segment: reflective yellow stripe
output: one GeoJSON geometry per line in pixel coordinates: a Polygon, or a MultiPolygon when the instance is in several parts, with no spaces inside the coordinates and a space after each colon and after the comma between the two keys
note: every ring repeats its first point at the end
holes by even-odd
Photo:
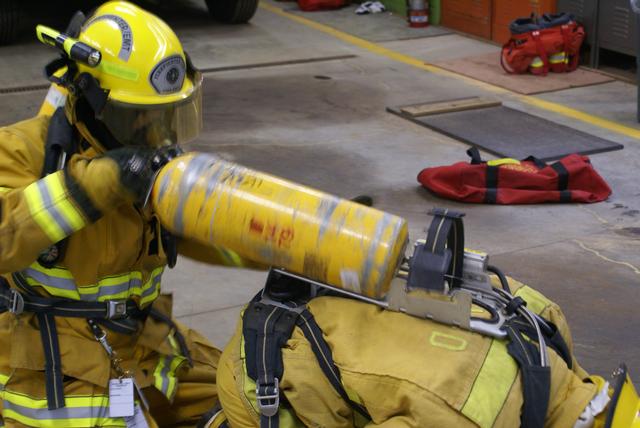
{"type": "Polygon", "coordinates": [[[168,380],[169,378],[169,383],[166,396],[173,400],[176,391],[177,383],[176,373],[177,369],[186,359],[180,356],[178,357],[174,357],[170,363],[168,380]]]}
{"type": "Polygon", "coordinates": [[[53,242],[57,242],[85,226],[86,222],[80,211],[74,206],[69,197],[63,184],[63,172],[59,171],[33,183],[25,188],[24,194],[28,204],[30,212],[34,219],[51,240],[53,242]]]}
{"type": "Polygon", "coordinates": [[[56,267],[49,269],[42,268],[37,262],[22,272],[29,285],[41,287],[54,296],[69,298],[74,300],[97,301],[102,301],[118,299],[125,299],[135,296],[139,296],[141,305],[148,303],[156,299],[160,292],[160,284],[164,266],[157,267],[151,272],[147,281],[142,283],[143,274],[137,270],[124,274],[109,276],[100,279],[97,284],[78,287],[70,271],[64,268],[56,267]]]}
{"type": "Polygon", "coordinates": [[[562,52],[551,55],[549,58],[550,63],[556,64],[565,62],[567,57],[566,58],[565,52],[562,52]]]}
{"type": "Polygon", "coordinates": [[[27,283],[31,286],[38,286],[43,288],[49,293],[53,296],[58,297],[62,297],[74,300],[80,300],[80,296],[77,290],[67,290],[49,286],[43,284],[25,275],[25,279],[27,283]]]}
{"type": "MultiPolygon", "coordinates": [[[[4,400],[17,405],[34,409],[48,409],[48,404],[46,398],[39,399],[31,397],[27,395],[11,391],[4,391],[2,394],[4,400]]],[[[97,395],[99,396],[65,396],[65,401],[66,407],[72,408],[91,407],[108,407],[109,400],[108,396],[97,395]]]]}
{"type": "Polygon", "coordinates": [[[177,386],[176,370],[186,361],[186,358],[180,355],[181,349],[174,336],[174,331],[167,338],[173,350],[176,355],[170,356],[164,356],[160,358],[155,370],[154,371],[154,386],[166,396],[172,402],[177,386]]]}
{"type": "Polygon", "coordinates": [[[465,404],[461,410],[463,414],[483,428],[492,427],[505,402],[518,373],[517,364],[507,351],[506,342],[493,339],[491,346],[465,404]]]}
{"type": "Polygon", "coordinates": [[[126,422],[122,420],[107,418],[94,419],[94,418],[60,419],[35,419],[24,416],[11,409],[3,409],[3,416],[6,420],[11,419],[31,427],[46,428],[58,428],[62,427],[75,428],[84,428],[89,426],[122,427],[127,427],[126,422]]]}
{"type": "Polygon", "coordinates": [[[50,276],[54,276],[58,278],[61,278],[69,280],[73,280],[73,276],[69,270],[65,268],[57,267],[55,266],[50,268],[46,268],[36,262],[29,266],[31,267],[29,268],[50,276]]]}
{"type": "Polygon", "coordinates": [[[11,188],[5,187],[4,187],[0,187],[0,193],[6,193],[14,189],[11,188]]]}
{"type": "Polygon", "coordinates": [[[108,418],[109,400],[107,396],[65,396],[65,408],[48,411],[47,399],[36,399],[23,394],[7,391],[0,391],[0,397],[3,401],[2,416],[6,419],[11,419],[30,426],[37,427],[55,428],[63,426],[68,427],[106,426],[115,427],[125,427],[126,425],[123,418],[108,418]]]}
{"type": "Polygon", "coordinates": [[[161,392],[171,401],[172,401],[176,391],[177,385],[176,371],[180,365],[187,360],[181,356],[165,356],[160,358],[159,362],[154,371],[154,386],[161,392]]]}
{"type": "Polygon", "coordinates": [[[30,212],[34,219],[52,242],[57,242],[65,237],[64,233],[46,209],[38,188],[37,182],[25,187],[24,194],[28,204],[30,212]]]}
{"type": "Polygon", "coordinates": [[[112,62],[107,61],[103,59],[100,63],[98,67],[100,70],[110,75],[124,79],[133,81],[137,81],[139,77],[138,70],[128,67],[112,62]]]}
{"type": "Polygon", "coordinates": [[[535,68],[542,67],[544,64],[541,58],[539,57],[535,57],[532,62],[530,66],[535,68]]]}
{"type": "Polygon", "coordinates": [[[487,165],[492,166],[498,166],[506,164],[520,164],[520,161],[517,160],[512,158],[503,158],[499,159],[491,160],[487,161],[487,165]]]}

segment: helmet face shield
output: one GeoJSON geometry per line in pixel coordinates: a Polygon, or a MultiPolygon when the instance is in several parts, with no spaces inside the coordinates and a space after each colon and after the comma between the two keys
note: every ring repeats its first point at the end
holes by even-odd
{"type": "Polygon", "coordinates": [[[106,126],[113,136],[120,144],[152,147],[152,148],[175,144],[182,144],[196,138],[202,128],[202,75],[196,71],[191,77],[193,84],[193,89],[190,95],[184,99],[176,102],[164,104],[131,104],[109,99],[97,118],[106,126]]]}

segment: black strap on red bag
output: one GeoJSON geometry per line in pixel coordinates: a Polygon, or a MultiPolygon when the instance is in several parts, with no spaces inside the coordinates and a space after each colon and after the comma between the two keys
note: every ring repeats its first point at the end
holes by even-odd
{"type": "MultiPolygon", "coordinates": [[[[472,147],[465,152],[471,159],[470,163],[473,165],[482,164],[486,164],[486,179],[484,203],[496,205],[499,185],[498,180],[500,166],[494,165],[490,165],[483,161],[477,147],[472,147]]],[[[550,165],[534,156],[530,156],[522,160],[522,162],[531,162],[540,169],[550,166],[558,175],[558,190],[560,193],[560,198],[559,202],[567,203],[572,201],[572,197],[571,192],[568,188],[569,182],[569,172],[560,160],[550,165]]]]}
{"type": "Polygon", "coordinates": [[[545,14],[540,17],[533,15],[527,18],[519,18],[510,23],[511,39],[503,45],[500,60],[502,68],[509,74],[516,74],[531,71],[530,64],[538,57],[542,63],[542,67],[534,73],[547,75],[549,71],[558,72],[566,72],[576,70],[579,60],[579,47],[584,36],[584,32],[581,26],[577,24],[573,15],[566,13],[558,14],[545,14]],[[563,53],[563,60],[552,65],[549,59],[550,55],[558,54],[563,53]],[[557,51],[559,41],[562,46],[562,51],[557,51]],[[576,37],[580,38],[576,47],[576,37]]]}

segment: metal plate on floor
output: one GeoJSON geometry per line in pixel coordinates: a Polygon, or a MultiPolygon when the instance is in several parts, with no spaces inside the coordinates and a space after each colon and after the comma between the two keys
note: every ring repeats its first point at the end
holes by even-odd
{"type": "Polygon", "coordinates": [[[451,137],[499,156],[522,159],[532,155],[542,160],[558,159],[572,153],[591,154],[623,149],[623,145],[517,110],[501,106],[416,117],[403,114],[400,108],[389,108],[388,111],[451,137]]]}

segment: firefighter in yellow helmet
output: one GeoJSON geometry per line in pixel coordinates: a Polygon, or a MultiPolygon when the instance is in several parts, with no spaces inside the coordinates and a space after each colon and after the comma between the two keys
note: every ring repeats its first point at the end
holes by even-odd
{"type": "Polygon", "coordinates": [[[100,6],[90,17],[77,18],[66,34],[38,26],[38,39],[59,49],[62,55],[45,69],[63,94],[47,100],[57,109],[51,114],[44,114],[0,129],[0,385],[0,426],[13,427],[220,426],[222,413],[217,408],[216,374],[219,352],[199,334],[171,319],[171,300],[159,293],[164,266],[173,266],[178,252],[212,263],[242,265],[246,262],[224,249],[207,249],[174,237],[162,228],[145,203],[157,167],[180,151],[177,145],[196,137],[201,127],[201,76],[191,64],[174,32],[159,18],[126,1],[112,1],[100,6]]]}

